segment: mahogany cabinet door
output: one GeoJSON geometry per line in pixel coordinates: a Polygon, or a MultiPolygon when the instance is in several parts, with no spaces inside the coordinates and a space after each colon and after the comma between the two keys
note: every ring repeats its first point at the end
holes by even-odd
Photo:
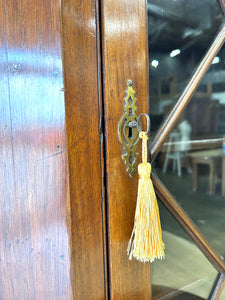
{"type": "Polygon", "coordinates": [[[126,86],[126,84],[129,79],[133,81],[133,87],[136,92],[137,104],[137,114],[144,113],[148,113],[148,52],[146,12],[146,2],[143,0],[121,0],[117,1],[113,0],[102,0],[102,43],[103,77],[103,92],[105,127],[105,154],[106,170],[107,210],[108,252],[109,290],[111,299],[150,299],[151,295],[150,270],[150,263],[143,264],[134,260],[130,261],[127,255],[127,246],[133,227],[137,193],[137,187],[138,177],[136,172],[132,179],[128,176],[124,162],[121,157],[123,153],[122,147],[118,139],[117,129],[119,120],[123,114],[123,109],[126,86]]]}
{"type": "Polygon", "coordinates": [[[58,299],[69,300],[73,298],[71,280],[70,251],[69,193],[67,156],[66,149],[65,114],[63,82],[60,5],[60,1],[43,0],[39,1],[31,0],[0,0],[0,19],[1,23],[0,36],[0,299],[5,300],[58,299]]]}
{"type": "Polygon", "coordinates": [[[96,1],[87,1],[81,5],[81,1],[60,0],[30,0],[6,1],[0,0],[0,18],[1,22],[0,39],[0,198],[0,299],[9,300],[40,300],[105,299],[105,288],[103,241],[103,210],[101,156],[101,140],[99,121],[101,117],[98,89],[98,60],[96,30],[96,1]]]}
{"type": "Polygon", "coordinates": [[[132,79],[138,100],[138,113],[148,112],[148,70],[146,16],[146,5],[144,0],[119,1],[106,0],[98,1],[60,0],[22,1],[2,1],[0,3],[1,70],[0,151],[1,156],[0,181],[1,244],[0,251],[0,299],[8,300],[53,299],[150,299],[151,289],[149,264],[141,264],[135,261],[129,261],[126,251],[127,245],[132,230],[136,202],[137,182],[137,174],[131,180],[121,159],[122,148],[117,135],[117,126],[123,112],[123,100],[127,80],[132,79]]]}

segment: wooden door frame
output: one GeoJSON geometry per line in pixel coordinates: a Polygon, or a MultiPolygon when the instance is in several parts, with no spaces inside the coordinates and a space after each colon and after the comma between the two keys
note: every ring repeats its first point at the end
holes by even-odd
{"type": "Polygon", "coordinates": [[[62,24],[63,46],[64,84],[66,116],[67,145],[69,168],[70,196],[71,248],[71,274],[74,299],[107,299],[107,272],[105,248],[105,206],[103,178],[104,174],[103,147],[102,112],[101,93],[101,73],[99,45],[100,41],[99,32],[99,1],[62,0],[62,24]]]}

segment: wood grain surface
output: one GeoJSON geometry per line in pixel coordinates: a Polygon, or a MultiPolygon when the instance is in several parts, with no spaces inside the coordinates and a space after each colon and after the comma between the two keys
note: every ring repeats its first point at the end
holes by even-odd
{"type": "Polygon", "coordinates": [[[137,102],[137,114],[144,113],[148,113],[148,64],[147,45],[146,12],[145,1],[141,0],[133,0],[128,2],[124,0],[117,1],[107,0],[102,0],[102,14],[103,18],[102,23],[104,88],[105,126],[106,153],[107,161],[106,172],[107,170],[108,218],[108,239],[109,261],[110,297],[113,299],[150,299],[151,290],[150,277],[150,267],[149,263],[143,264],[136,261],[129,261],[127,254],[127,245],[133,228],[136,203],[138,178],[137,173],[132,180],[128,174],[121,156],[123,152],[122,147],[118,139],[117,130],[118,123],[123,113],[123,108],[127,79],[133,80],[133,87],[136,92],[137,102]]]}
{"type": "Polygon", "coordinates": [[[99,127],[101,116],[99,102],[98,81],[97,36],[97,23],[96,16],[97,14],[95,1],[90,0],[86,1],[62,0],[62,16],[64,47],[65,94],[67,134],[68,140],[68,151],[70,178],[71,217],[72,231],[72,261],[74,280],[73,286],[75,299],[105,299],[104,279],[103,238],[103,215],[102,217],[103,202],[101,186],[101,156],[101,128],[99,127]]]}
{"type": "Polygon", "coordinates": [[[71,277],[70,273],[69,212],[66,147],[65,138],[65,114],[63,86],[62,63],[60,29],[60,1],[40,0],[9,0],[5,1],[0,0],[0,16],[1,24],[0,35],[1,45],[0,66],[1,70],[0,85],[1,94],[0,103],[0,168],[0,237],[1,241],[0,254],[0,299],[8,300],[55,299],[72,299],[71,277]]]}

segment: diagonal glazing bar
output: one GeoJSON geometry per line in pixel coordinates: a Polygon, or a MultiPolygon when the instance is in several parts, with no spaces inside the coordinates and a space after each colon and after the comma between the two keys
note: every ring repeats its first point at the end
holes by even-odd
{"type": "Polygon", "coordinates": [[[216,279],[211,292],[208,298],[208,300],[217,300],[219,299],[225,285],[225,276],[223,274],[219,273],[216,279]]]}
{"type": "Polygon", "coordinates": [[[225,0],[217,0],[224,14],[225,14],[225,0]]]}
{"type": "Polygon", "coordinates": [[[166,138],[176,123],[179,117],[184,110],[191,98],[203,77],[207,71],[213,59],[216,55],[222,46],[225,40],[225,24],[223,24],[211,46],[202,60],[191,79],[178,100],[176,104],[163,124],[156,136],[152,144],[151,149],[152,160],[153,162],[166,138]]]}
{"type": "Polygon", "coordinates": [[[214,266],[220,273],[225,274],[225,264],[212,248],[202,235],[198,229],[179,205],[174,198],[166,188],[161,181],[152,174],[152,179],[155,189],[157,195],[163,203],[181,225],[186,231],[202,252],[214,266]]]}

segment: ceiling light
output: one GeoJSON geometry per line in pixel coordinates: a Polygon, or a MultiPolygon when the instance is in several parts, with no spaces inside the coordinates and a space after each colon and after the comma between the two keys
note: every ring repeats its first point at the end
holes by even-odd
{"type": "Polygon", "coordinates": [[[158,64],[159,66],[159,61],[157,60],[153,60],[151,63],[152,66],[156,68],[157,68],[158,64]]]}
{"type": "Polygon", "coordinates": [[[170,57],[174,57],[180,54],[181,50],[180,52],[180,49],[176,49],[172,51],[171,50],[170,57]]]}
{"type": "Polygon", "coordinates": [[[203,30],[199,29],[193,29],[187,28],[189,29],[185,29],[183,34],[182,37],[184,39],[188,37],[196,37],[202,34],[203,32],[203,30]]]}
{"type": "Polygon", "coordinates": [[[214,60],[213,58],[212,64],[216,64],[220,62],[220,58],[217,56],[215,58],[214,56],[214,60]]]}

